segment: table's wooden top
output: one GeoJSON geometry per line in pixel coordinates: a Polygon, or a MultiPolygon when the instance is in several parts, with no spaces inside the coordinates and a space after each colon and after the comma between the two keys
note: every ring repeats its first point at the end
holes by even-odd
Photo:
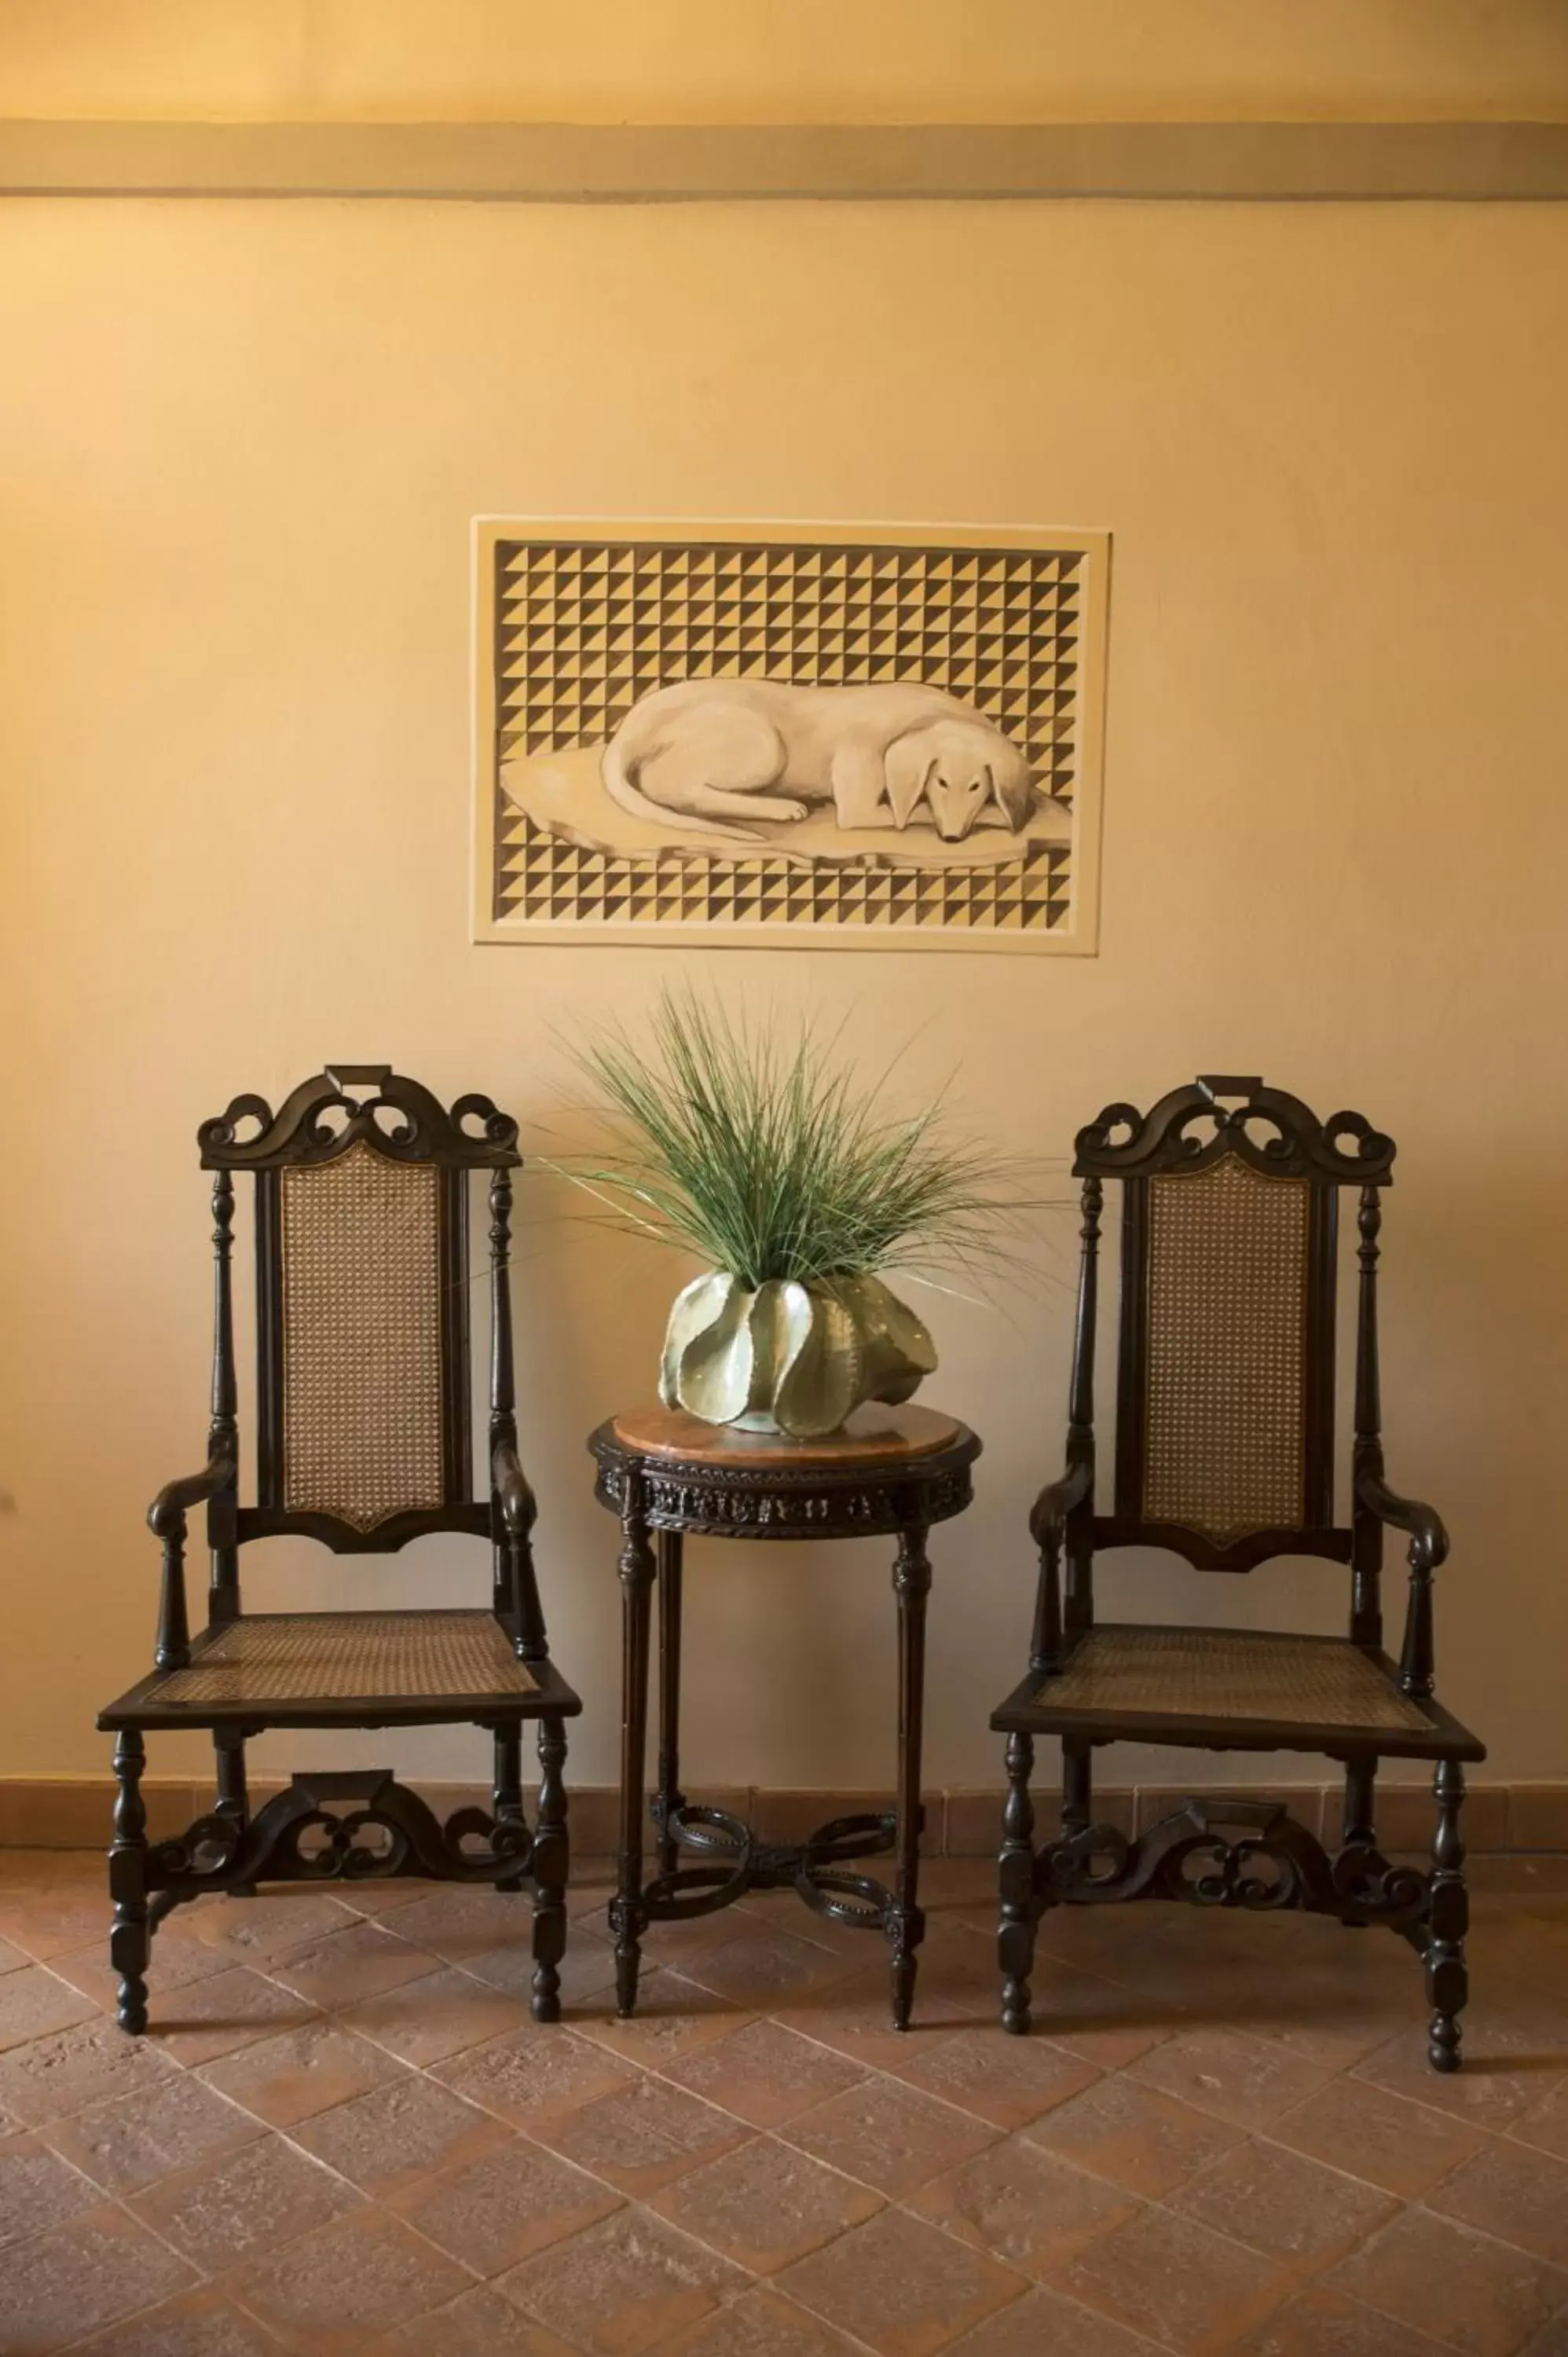
{"type": "Polygon", "coordinates": [[[614,1416],[608,1429],[616,1446],[632,1454],[720,1469],[747,1469],[754,1471],[819,1467],[886,1473],[942,1454],[972,1439],[966,1426],[943,1412],[911,1405],[897,1407],[870,1403],[854,1411],[841,1431],[809,1441],[711,1424],[685,1411],[650,1405],[614,1416]]]}

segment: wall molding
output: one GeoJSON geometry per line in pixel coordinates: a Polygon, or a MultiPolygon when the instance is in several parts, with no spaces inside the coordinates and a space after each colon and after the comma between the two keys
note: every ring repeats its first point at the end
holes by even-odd
{"type": "MultiPolygon", "coordinates": [[[[0,1777],[0,1848],[92,1848],[108,1846],[114,1786],[106,1773],[46,1778],[0,1777]]],[[[1465,1809],[1465,1835],[1471,1854],[1568,1854],[1568,1781],[1471,1783],[1465,1809]]],[[[1307,1828],[1332,1845],[1337,1835],[1342,1786],[1329,1781],[1252,1783],[1107,1785],[1096,1791],[1096,1815],[1132,1835],[1170,1813],[1188,1794],[1284,1799],[1307,1828]]],[[[836,1816],[893,1804],[890,1792],[693,1786],[687,1796],[749,1818],[767,1841],[797,1841],[836,1816]]],[[[1004,1789],[956,1787],[928,1792],[926,1852],[952,1857],[993,1856],[999,1843],[1004,1789]]],[[[1382,1846],[1399,1852],[1424,1851],[1434,1824],[1434,1805],[1426,1784],[1386,1781],[1379,1787],[1377,1819],[1382,1846]]],[[[172,1837],[211,1804],[211,1786],[189,1777],[146,1777],[143,1786],[153,1839],[172,1837]]],[[[581,1856],[608,1854],[616,1846],[618,1795],[610,1786],[572,1786],[570,1799],[574,1845],[581,1856]]],[[[488,1786],[416,1781],[415,1787],[439,1814],[490,1802],[488,1786]]],[[[1043,1781],[1035,1793],[1043,1828],[1059,1796],[1043,1781]]],[[[281,1786],[252,1777],[252,1799],[257,1804],[281,1786]]]]}
{"type": "Polygon", "coordinates": [[[1538,200],[1568,199],[1568,124],[1524,122],[1331,123],[1183,122],[993,124],[834,125],[89,122],[0,120],[0,195],[419,199],[522,202],[687,202],[734,199],[834,199],[1538,200]]]}

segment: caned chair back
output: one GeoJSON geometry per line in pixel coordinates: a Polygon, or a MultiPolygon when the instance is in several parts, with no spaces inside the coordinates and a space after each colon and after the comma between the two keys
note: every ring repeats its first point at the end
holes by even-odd
{"type": "MultiPolygon", "coordinates": [[[[491,1301],[501,1300],[497,1334],[503,1414],[511,1410],[510,1327],[504,1299],[511,1169],[518,1165],[515,1124],[484,1097],[464,1097],[447,1112],[425,1089],[383,1067],[332,1067],[295,1089],[274,1116],[263,1099],[243,1096],[199,1133],[204,1167],[214,1170],[220,1290],[225,1286],[233,1171],[254,1173],[257,1293],[257,1505],[236,1512],[235,1541],[285,1531],[307,1532],[341,1551],[394,1547],[426,1530],[490,1530],[490,1506],[475,1499],[470,1402],[468,1190],[474,1170],[492,1173],[491,1301]]],[[[220,1313],[214,1401],[223,1386],[226,1320],[220,1313]]]]}
{"type": "MultiPolygon", "coordinates": [[[[1241,1569],[1278,1553],[1315,1553],[1349,1560],[1352,1531],[1334,1526],[1335,1330],[1338,1190],[1359,1188],[1367,1285],[1376,1258],[1377,1189],[1389,1179],[1394,1146],[1355,1114],[1320,1123],[1301,1102],[1251,1078],[1210,1077],[1169,1093],[1145,1116],[1128,1105],[1112,1105],[1078,1135],[1075,1170],[1084,1182],[1085,1227],[1097,1237],[1104,1180],[1122,1182],[1122,1255],[1113,1512],[1094,1518],[1096,1544],[1152,1544],[1173,1547],[1205,1567],[1241,1569]]],[[[1375,1329],[1369,1291],[1362,1342],[1375,1388],[1375,1329]]],[[[1092,1396],[1075,1380],[1075,1407],[1092,1418],[1092,1396]]]]}
{"type": "Polygon", "coordinates": [[[367,1530],[400,1512],[431,1512],[463,1493],[471,1479],[470,1466],[451,1460],[446,1426],[447,1367],[458,1374],[467,1337],[445,1329],[448,1284],[461,1273],[444,1268],[442,1175],[432,1162],[394,1162],[361,1139],[331,1161],[285,1168],[278,1175],[277,1261],[281,1300],[279,1503],[287,1511],[329,1514],[367,1530]]]}

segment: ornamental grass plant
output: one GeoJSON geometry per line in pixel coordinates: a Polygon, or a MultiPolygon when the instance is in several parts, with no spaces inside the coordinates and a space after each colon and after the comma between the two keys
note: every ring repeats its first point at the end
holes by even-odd
{"type": "Polygon", "coordinates": [[[690,987],[661,992],[642,1042],[619,1028],[601,1034],[574,1052],[609,1114],[613,1143],[604,1154],[553,1166],[595,1198],[616,1224],[690,1252],[754,1292],[775,1279],[810,1286],[897,1270],[934,1284],[956,1278],[981,1283],[1018,1261],[1009,1245],[1020,1214],[1034,1207],[1026,1161],[950,1135],[942,1098],[906,1115],[886,1108],[888,1071],[870,1087],[810,1020],[787,1032],[705,1006],[690,987]]]}

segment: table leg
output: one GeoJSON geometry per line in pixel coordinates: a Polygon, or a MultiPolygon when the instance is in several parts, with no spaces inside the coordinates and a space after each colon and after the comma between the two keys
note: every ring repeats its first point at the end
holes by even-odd
{"type": "Polygon", "coordinates": [[[897,1858],[894,1901],[887,1910],[886,1928],[891,1952],[891,1981],[894,2026],[901,2031],[908,2028],[916,1977],[918,1950],[924,1934],[925,1919],[918,1902],[920,1831],[926,1612],[932,1571],[925,1551],[926,1525],[911,1525],[901,1530],[893,1579],[898,1616],[899,1706],[897,1858]]]}
{"type": "Polygon", "coordinates": [[[643,1898],[642,1847],[650,1598],[655,1565],[643,1506],[641,1479],[637,1469],[628,1469],[622,1514],[623,1546],[618,1564],[623,1590],[623,1701],[618,1892],[608,1910],[616,1962],[618,2014],[629,2018],[635,2008],[640,1956],[640,1936],[647,1919],[643,1898]]]}
{"type": "Polygon", "coordinates": [[[679,1843],[671,1829],[672,1814],[684,1806],[684,1796],[679,1787],[681,1667],[682,1594],[682,1535],[678,1532],[663,1531],[658,1534],[657,1549],[660,1614],[660,1738],[657,1787],[652,1815],[658,1831],[658,1862],[660,1874],[671,1874],[678,1863],[679,1843]]]}

